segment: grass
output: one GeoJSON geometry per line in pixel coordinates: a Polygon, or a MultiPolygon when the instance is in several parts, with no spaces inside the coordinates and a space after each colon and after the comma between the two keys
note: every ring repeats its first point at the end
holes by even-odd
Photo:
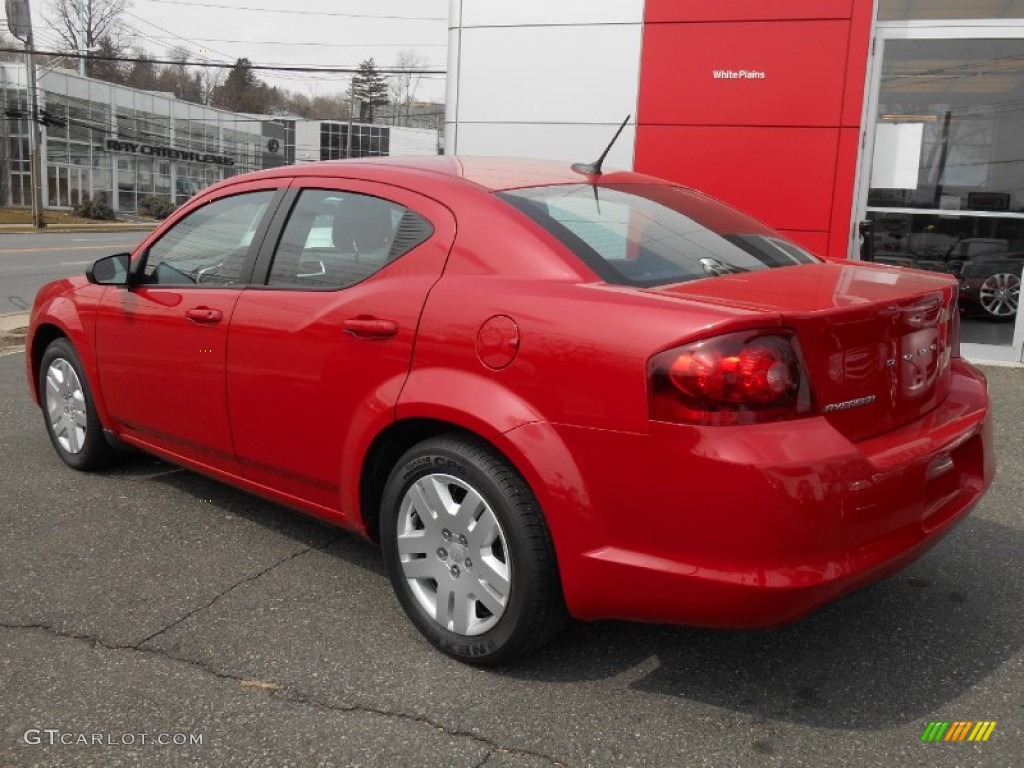
{"type": "MultiPolygon", "coordinates": [[[[113,220],[98,220],[85,218],[65,211],[48,210],[43,213],[46,224],[93,224],[97,225],[108,224],[113,220]]],[[[21,208],[0,208],[0,225],[26,225],[31,226],[33,222],[31,209],[21,208]]]]}
{"type": "Polygon", "coordinates": [[[24,346],[27,328],[19,328],[5,333],[0,330],[0,351],[11,348],[24,346]]]}

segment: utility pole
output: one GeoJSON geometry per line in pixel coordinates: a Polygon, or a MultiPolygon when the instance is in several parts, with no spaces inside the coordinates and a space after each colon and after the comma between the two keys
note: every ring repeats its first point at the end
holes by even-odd
{"type": "Polygon", "coordinates": [[[42,198],[42,171],[41,158],[42,144],[40,127],[39,104],[39,91],[37,85],[34,55],[34,43],[30,24],[26,44],[27,76],[27,83],[31,105],[30,112],[30,159],[33,213],[33,228],[40,230],[46,228],[42,198]]]}
{"type": "Polygon", "coordinates": [[[355,94],[354,77],[350,82],[350,96],[349,115],[346,142],[346,158],[352,158],[352,151],[353,117],[356,101],[355,94]]]}
{"type": "Polygon", "coordinates": [[[79,28],[78,33],[79,51],[79,74],[84,77],[86,76],[86,59],[85,55],[89,48],[90,41],[87,38],[87,5],[90,0],[78,0],[78,20],[79,28]]]}
{"type": "Polygon", "coordinates": [[[30,111],[30,124],[29,128],[32,211],[33,227],[38,230],[45,228],[42,199],[41,140],[37,83],[34,56],[34,44],[30,10],[28,0],[6,0],[6,10],[9,28],[13,35],[25,43],[27,86],[30,111]]]}

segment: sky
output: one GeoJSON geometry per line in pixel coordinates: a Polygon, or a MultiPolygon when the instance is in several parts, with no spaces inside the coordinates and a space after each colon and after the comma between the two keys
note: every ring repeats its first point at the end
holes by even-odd
{"type": "MultiPolygon", "coordinates": [[[[180,0],[132,0],[122,20],[147,52],[159,58],[174,46],[184,46],[192,52],[191,58],[233,63],[238,57],[245,57],[255,64],[275,64],[321,66],[354,66],[371,56],[379,66],[393,65],[401,49],[410,48],[426,60],[428,68],[445,69],[447,54],[447,22],[450,0],[180,0]]],[[[345,91],[348,81],[347,75],[256,72],[266,82],[313,97],[345,91]]],[[[418,100],[444,101],[444,75],[424,76],[415,95],[418,100]]],[[[46,5],[48,0],[32,0],[33,16],[37,18],[35,8],[46,5]]]]}

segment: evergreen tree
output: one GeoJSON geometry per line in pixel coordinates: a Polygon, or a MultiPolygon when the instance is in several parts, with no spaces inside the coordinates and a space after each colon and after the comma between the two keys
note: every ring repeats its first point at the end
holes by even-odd
{"type": "MultiPolygon", "coordinates": [[[[126,80],[125,65],[121,62],[106,59],[94,59],[91,53],[88,62],[87,74],[91,77],[113,83],[123,85],[126,80]]],[[[104,57],[118,57],[123,52],[109,36],[103,36],[97,43],[99,49],[95,54],[104,57]]]]}
{"type": "Polygon", "coordinates": [[[255,76],[248,58],[240,58],[232,68],[223,84],[215,89],[212,101],[213,105],[232,111],[262,114],[266,114],[279,105],[282,100],[281,94],[255,76]]]}
{"type": "Polygon", "coordinates": [[[378,70],[373,58],[362,61],[357,72],[353,77],[350,86],[350,96],[353,95],[360,103],[360,119],[373,123],[375,107],[385,105],[389,103],[388,93],[389,89],[387,80],[378,70]]]}
{"type": "Polygon", "coordinates": [[[254,92],[258,84],[257,79],[251,68],[251,61],[247,58],[239,58],[230,71],[224,83],[217,90],[214,97],[215,105],[234,111],[254,112],[258,110],[252,108],[254,92]]]}
{"type": "Polygon", "coordinates": [[[159,73],[151,57],[142,52],[137,52],[138,61],[133,63],[125,81],[125,85],[142,90],[159,90],[159,73]]]}

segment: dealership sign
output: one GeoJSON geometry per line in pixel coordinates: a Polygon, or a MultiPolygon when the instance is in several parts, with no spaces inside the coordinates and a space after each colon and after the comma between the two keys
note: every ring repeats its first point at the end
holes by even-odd
{"type": "Polygon", "coordinates": [[[235,164],[234,159],[225,156],[206,154],[135,142],[123,141],[115,139],[107,139],[104,146],[108,151],[171,159],[230,166],[235,164]]]}
{"type": "Polygon", "coordinates": [[[753,80],[762,80],[766,78],[765,72],[758,70],[740,70],[712,69],[712,75],[713,79],[725,79],[736,80],[740,79],[753,80]]]}

